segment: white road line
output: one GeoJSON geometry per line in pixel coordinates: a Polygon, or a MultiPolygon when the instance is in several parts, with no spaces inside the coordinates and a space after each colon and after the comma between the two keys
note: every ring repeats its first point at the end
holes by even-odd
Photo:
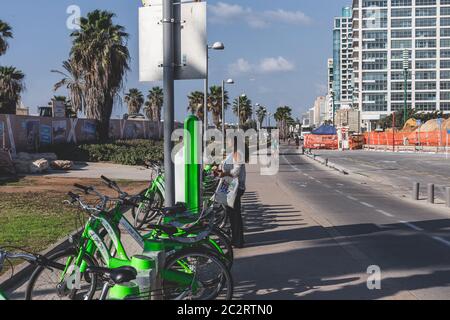
{"type": "Polygon", "coordinates": [[[345,193],[344,192],[340,190],[336,190],[337,193],[341,194],[345,193]]]}
{"type": "Polygon", "coordinates": [[[448,241],[441,237],[435,236],[432,237],[432,238],[437,241],[445,245],[450,247],[450,241],[448,241]]]}
{"type": "Polygon", "coordinates": [[[329,185],[327,184],[324,184],[324,188],[325,187],[329,189],[333,188],[329,185]]]}
{"type": "Polygon", "coordinates": [[[411,223],[404,221],[400,221],[400,223],[401,223],[416,231],[423,231],[425,230],[411,223]]]}
{"type": "Polygon", "coordinates": [[[320,181],[319,180],[315,181],[320,184],[324,184],[320,181]]]}
{"type": "Polygon", "coordinates": [[[358,202],[361,204],[365,206],[370,208],[374,208],[374,206],[368,203],[364,202],[360,201],[362,202],[358,202]]]}
{"type": "Polygon", "coordinates": [[[378,212],[388,217],[393,217],[393,215],[383,210],[375,210],[378,212]]]}
{"type": "Polygon", "coordinates": [[[347,196],[348,199],[355,201],[360,201],[358,199],[352,196],[347,196]]]}

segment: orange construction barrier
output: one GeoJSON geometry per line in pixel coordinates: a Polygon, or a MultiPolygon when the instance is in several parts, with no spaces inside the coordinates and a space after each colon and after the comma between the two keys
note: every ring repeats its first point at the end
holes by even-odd
{"type": "Polygon", "coordinates": [[[337,150],[338,148],[338,139],[337,135],[315,135],[311,134],[309,135],[305,135],[304,138],[304,148],[311,149],[322,149],[337,150]]]}
{"type": "Polygon", "coordinates": [[[364,143],[368,145],[375,145],[398,146],[428,146],[433,147],[446,146],[448,139],[450,139],[450,135],[446,131],[442,131],[424,132],[414,131],[416,132],[375,132],[365,133],[364,138],[364,143]]]}

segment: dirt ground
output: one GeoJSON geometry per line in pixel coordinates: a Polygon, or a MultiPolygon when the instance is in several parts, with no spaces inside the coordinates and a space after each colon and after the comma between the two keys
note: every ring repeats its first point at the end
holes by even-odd
{"type": "MultiPolygon", "coordinates": [[[[93,186],[101,192],[110,194],[111,190],[99,179],[75,178],[49,177],[31,176],[27,176],[25,177],[21,177],[16,179],[0,180],[0,193],[26,193],[31,192],[36,193],[47,192],[62,193],[66,193],[74,189],[73,185],[77,183],[88,186],[93,186]]],[[[148,182],[139,182],[124,180],[117,180],[118,183],[121,188],[132,195],[138,193],[148,186],[148,182]]]]}

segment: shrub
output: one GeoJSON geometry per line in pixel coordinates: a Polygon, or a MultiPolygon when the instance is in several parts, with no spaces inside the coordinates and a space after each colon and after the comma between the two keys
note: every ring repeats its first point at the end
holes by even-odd
{"type": "Polygon", "coordinates": [[[126,165],[144,165],[146,160],[161,161],[164,157],[162,141],[144,140],[119,140],[112,142],[103,144],[95,143],[89,143],[77,145],[73,144],[62,144],[49,146],[40,150],[43,152],[54,152],[58,157],[58,159],[89,162],[109,162],[126,165]]]}

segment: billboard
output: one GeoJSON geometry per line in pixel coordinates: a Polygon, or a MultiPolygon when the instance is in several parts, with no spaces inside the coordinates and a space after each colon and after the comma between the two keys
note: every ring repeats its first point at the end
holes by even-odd
{"type": "MultiPolygon", "coordinates": [[[[186,2],[179,5],[174,5],[174,12],[176,23],[174,25],[175,30],[174,34],[175,44],[175,80],[206,79],[207,63],[207,44],[206,21],[207,13],[206,2],[186,2]]],[[[154,1],[154,5],[139,8],[139,65],[140,81],[144,82],[157,81],[163,80],[163,22],[162,24],[163,13],[161,1],[154,1]]]]}

